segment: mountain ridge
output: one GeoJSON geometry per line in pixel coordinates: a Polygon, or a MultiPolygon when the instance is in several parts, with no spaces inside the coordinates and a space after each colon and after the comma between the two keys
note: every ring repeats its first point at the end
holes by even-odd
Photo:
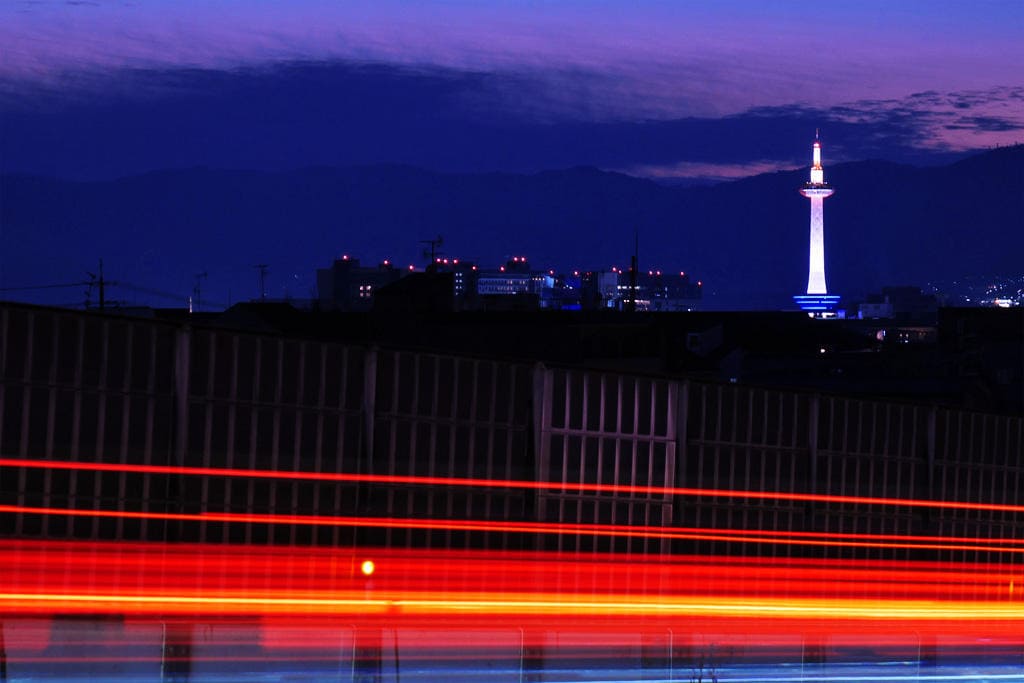
{"type": "MultiPolygon", "coordinates": [[[[315,166],[286,172],[202,167],[157,170],[114,180],[76,181],[17,174],[0,175],[0,287],[69,281],[104,257],[112,276],[185,295],[192,290],[195,273],[207,272],[208,301],[245,298],[255,295],[253,263],[271,263],[271,295],[309,296],[316,270],[342,254],[422,265],[419,240],[444,235],[443,252],[494,266],[510,255],[528,254],[538,266],[564,269],[627,266],[636,229],[640,236],[640,267],[689,271],[705,281],[708,308],[781,308],[806,282],[808,205],[796,192],[806,177],[806,168],[768,173],[706,186],[669,187],[649,179],[584,166],[530,173],[449,173],[400,164],[344,167],[315,166]]],[[[1024,247],[1024,145],[991,150],[944,166],[917,167],[876,160],[826,164],[826,177],[838,190],[824,205],[829,288],[855,297],[889,284],[922,284],[940,275],[1019,268],[1012,256],[1024,247]]]]}

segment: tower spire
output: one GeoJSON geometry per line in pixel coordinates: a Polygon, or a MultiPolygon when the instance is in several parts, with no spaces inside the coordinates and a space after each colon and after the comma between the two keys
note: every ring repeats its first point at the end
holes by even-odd
{"type": "Polygon", "coordinates": [[[824,185],[824,178],[823,169],[821,161],[821,144],[816,130],[815,140],[812,146],[812,165],[810,173],[810,184],[815,185],[824,185]]]}

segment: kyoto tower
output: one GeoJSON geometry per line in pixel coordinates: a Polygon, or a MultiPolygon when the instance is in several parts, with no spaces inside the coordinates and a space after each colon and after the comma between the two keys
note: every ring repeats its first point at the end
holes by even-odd
{"type": "Polygon", "coordinates": [[[811,200],[809,254],[809,269],[806,295],[795,295],[794,300],[801,309],[816,317],[830,317],[840,298],[838,295],[829,295],[826,287],[824,259],[825,252],[824,241],[823,201],[834,193],[834,189],[824,181],[824,175],[821,163],[821,145],[817,132],[813,146],[813,161],[810,173],[810,180],[798,191],[811,200]]]}

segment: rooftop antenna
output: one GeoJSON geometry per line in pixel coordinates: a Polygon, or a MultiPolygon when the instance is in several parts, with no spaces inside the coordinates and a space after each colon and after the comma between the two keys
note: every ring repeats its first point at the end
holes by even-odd
{"type": "Polygon", "coordinates": [[[420,243],[429,245],[429,249],[425,248],[423,251],[423,257],[427,258],[429,252],[429,262],[431,266],[436,263],[436,259],[441,253],[436,249],[443,244],[443,237],[439,235],[434,239],[420,240],[420,243]]]}
{"type": "Polygon", "coordinates": [[[265,303],[266,297],[265,281],[269,266],[268,264],[257,264],[252,266],[259,271],[260,287],[260,300],[265,303]]]}

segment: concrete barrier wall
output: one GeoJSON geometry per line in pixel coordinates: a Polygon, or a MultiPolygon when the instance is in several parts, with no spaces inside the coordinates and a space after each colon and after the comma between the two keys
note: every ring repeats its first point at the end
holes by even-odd
{"type": "MultiPolygon", "coordinates": [[[[803,493],[1015,504],[1021,500],[1022,418],[828,395],[374,348],[3,303],[0,307],[0,457],[16,459],[308,472],[469,478],[585,484],[803,493]]],[[[0,469],[0,497],[5,505],[188,514],[231,512],[285,515],[355,516],[621,525],[634,527],[912,534],[1002,538],[1016,535],[1022,519],[1014,512],[748,500],[639,491],[580,491],[558,486],[540,490],[389,483],[358,483],[134,472],[49,470],[8,465],[0,469]]],[[[765,547],[696,540],[676,541],[629,535],[487,533],[482,531],[379,529],[311,525],[75,517],[53,514],[0,514],[0,533],[9,537],[176,540],[213,542],[438,547],[542,548],[584,552],[872,554],[868,549],[765,547]]],[[[948,550],[936,556],[964,560],[972,552],[948,550]]]]}

